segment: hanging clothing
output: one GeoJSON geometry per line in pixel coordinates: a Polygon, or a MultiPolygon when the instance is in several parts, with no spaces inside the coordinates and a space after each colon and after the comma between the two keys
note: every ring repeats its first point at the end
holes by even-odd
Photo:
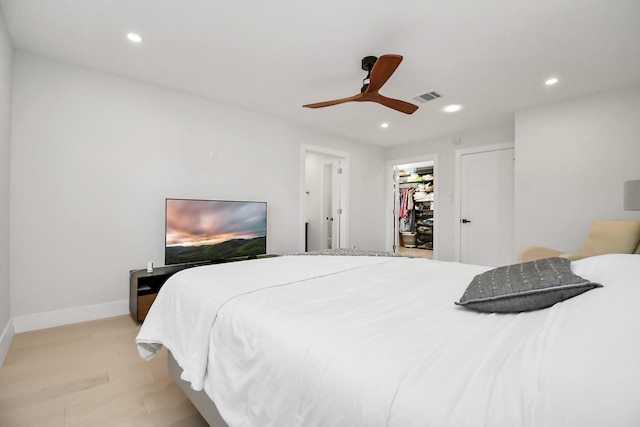
{"type": "Polygon", "coordinates": [[[413,232],[415,228],[414,194],[415,190],[414,188],[404,188],[399,194],[400,201],[399,218],[399,223],[400,231],[409,231],[413,232]]]}

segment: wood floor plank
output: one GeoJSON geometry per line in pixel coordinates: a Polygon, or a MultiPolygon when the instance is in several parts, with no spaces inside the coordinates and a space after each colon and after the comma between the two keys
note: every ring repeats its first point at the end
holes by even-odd
{"type": "Polygon", "coordinates": [[[128,315],[38,331],[16,334],[0,372],[0,427],[26,427],[107,426],[111,427],[140,426],[207,426],[205,422],[184,394],[167,375],[167,352],[163,349],[153,361],[146,362],[139,357],[134,340],[140,328],[128,315]]]}

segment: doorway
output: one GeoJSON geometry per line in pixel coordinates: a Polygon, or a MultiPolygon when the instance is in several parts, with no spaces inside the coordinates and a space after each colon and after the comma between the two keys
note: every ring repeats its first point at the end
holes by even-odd
{"type": "Polygon", "coordinates": [[[465,263],[493,266],[506,265],[515,261],[514,228],[514,147],[512,143],[505,143],[456,151],[456,207],[456,260],[465,263]]]}
{"type": "MultiPolygon", "coordinates": [[[[309,250],[334,249],[340,248],[341,237],[340,235],[341,229],[340,225],[342,220],[342,205],[340,195],[342,190],[340,182],[342,172],[342,162],[340,158],[332,157],[322,161],[321,187],[320,191],[322,216],[320,220],[322,224],[322,234],[320,237],[319,242],[314,240],[309,242],[314,249],[309,250]]],[[[308,159],[312,159],[314,154],[309,154],[308,159]]]]}
{"type": "Polygon", "coordinates": [[[347,153],[306,145],[301,148],[301,181],[302,185],[301,208],[301,228],[300,251],[315,251],[327,249],[347,248],[349,244],[348,233],[348,189],[349,157],[347,153]]]}
{"type": "Polygon", "coordinates": [[[388,225],[387,250],[395,253],[408,254],[437,260],[438,243],[437,220],[437,154],[395,160],[388,162],[388,169],[391,177],[388,189],[388,225]]]}

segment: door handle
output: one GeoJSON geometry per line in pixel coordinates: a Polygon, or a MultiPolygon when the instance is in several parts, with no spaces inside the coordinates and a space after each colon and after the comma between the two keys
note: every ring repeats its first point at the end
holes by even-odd
{"type": "Polygon", "coordinates": [[[461,219],[461,221],[460,222],[464,224],[469,223],[471,223],[471,221],[467,219],[461,219]]]}

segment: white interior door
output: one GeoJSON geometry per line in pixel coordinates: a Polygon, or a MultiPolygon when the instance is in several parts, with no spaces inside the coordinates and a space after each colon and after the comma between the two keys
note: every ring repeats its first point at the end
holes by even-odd
{"type": "Polygon", "coordinates": [[[324,235],[323,242],[323,249],[334,249],[334,241],[333,237],[334,233],[334,210],[333,206],[334,198],[333,171],[333,162],[326,162],[323,166],[323,171],[322,175],[323,183],[323,229],[324,235]]]}
{"type": "Polygon", "coordinates": [[[514,241],[514,151],[512,147],[490,151],[463,154],[460,159],[460,239],[460,261],[465,263],[495,266],[510,264],[515,260],[514,241]]]}
{"type": "Polygon", "coordinates": [[[343,174],[342,163],[340,159],[333,159],[324,162],[322,176],[323,197],[324,239],[323,249],[335,249],[344,247],[344,224],[343,217],[342,176],[343,174]]]}
{"type": "Polygon", "coordinates": [[[332,215],[333,219],[332,224],[332,249],[340,248],[344,247],[344,244],[342,236],[342,224],[343,220],[342,199],[341,190],[342,192],[342,164],[341,160],[333,160],[331,167],[331,173],[332,177],[331,181],[332,189],[332,215]]]}

